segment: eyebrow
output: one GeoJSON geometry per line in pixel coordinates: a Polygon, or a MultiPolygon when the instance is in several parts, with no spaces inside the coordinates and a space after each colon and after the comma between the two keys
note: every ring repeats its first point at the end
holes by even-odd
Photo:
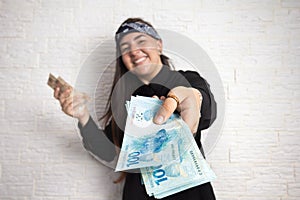
{"type": "MultiPolygon", "coordinates": [[[[146,36],[142,34],[140,35],[139,35],[133,38],[133,40],[137,40],[142,37],[144,37],[146,36]]],[[[124,42],[120,44],[120,47],[124,45],[128,44],[128,42],[124,42]]]]}

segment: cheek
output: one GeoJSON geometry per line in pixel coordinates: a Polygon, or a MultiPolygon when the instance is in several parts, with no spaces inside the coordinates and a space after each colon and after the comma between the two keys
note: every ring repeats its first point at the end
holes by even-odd
{"type": "Polygon", "coordinates": [[[156,51],[152,51],[150,55],[150,56],[152,60],[152,61],[157,62],[160,60],[160,56],[156,51]]]}
{"type": "Polygon", "coordinates": [[[129,56],[125,54],[126,55],[122,55],[122,60],[125,65],[125,66],[129,71],[131,67],[131,61],[130,56],[129,56]]]}
{"type": "Polygon", "coordinates": [[[129,61],[129,56],[125,54],[126,55],[122,55],[122,60],[124,64],[127,64],[129,61]]]}

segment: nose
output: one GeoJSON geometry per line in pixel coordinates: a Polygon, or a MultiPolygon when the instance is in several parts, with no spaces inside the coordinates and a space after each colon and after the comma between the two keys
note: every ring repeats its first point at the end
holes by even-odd
{"type": "Polygon", "coordinates": [[[130,49],[130,52],[129,52],[131,56],[135,56],[136,55],[140,52],[140,48],[136,45],[132,45],[130,49]]]}

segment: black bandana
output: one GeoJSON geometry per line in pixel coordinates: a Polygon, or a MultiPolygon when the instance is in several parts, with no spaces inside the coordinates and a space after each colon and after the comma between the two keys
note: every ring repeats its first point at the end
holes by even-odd
{"type": "Polygon", "coordinates": [[[118,30],[117,31],[115,36],[115,40],[117,44],[119,43],[122,37],[129,33],[134,32],[139,32],[144,33],[158,40],[161,40],[161,38],[153,27],[151,27],[146,24],[138,22],[134,22],[132,23],[126,23],[122,24],[118,30]]]}

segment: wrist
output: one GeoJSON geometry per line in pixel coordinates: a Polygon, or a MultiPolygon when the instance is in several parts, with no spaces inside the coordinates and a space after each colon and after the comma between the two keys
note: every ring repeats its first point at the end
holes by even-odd
{"type": "Polygon", "coordinates": [[[85,112],[83,115],[78,118],[79,122],[83,128],[85,125],[86,125],[89,120],[90,115],[89,114],[88,112],[85,112]]]}

